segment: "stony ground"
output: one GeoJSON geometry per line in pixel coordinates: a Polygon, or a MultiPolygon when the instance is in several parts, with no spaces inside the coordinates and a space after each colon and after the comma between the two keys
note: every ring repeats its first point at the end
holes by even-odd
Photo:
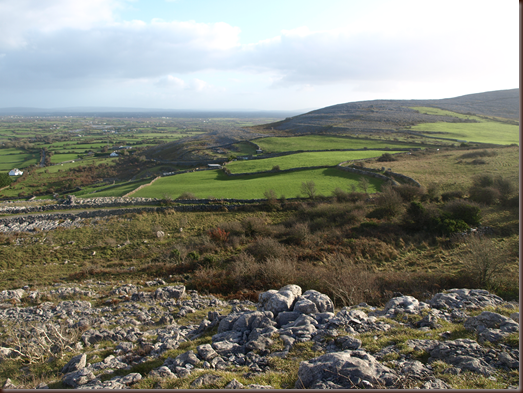
{"type": "Polygon", "coordinates": [[[157,387],[214,388],[459,388],[464,383],[479,383],[486,387],[517,388],[519,361],[519,341],[513,338],[519,334],[519,308],[484,290],[457,289],[439,293],[423,302],[410,296],[398,294],[381,309],[364,304],[335,310],[330,297],[313,290],[304,291],[295,284],[261,293],[258,303],[235,300],[224,301],[213,296],[203,296],[180,285],[169,285],[160,278],[141,285],[87,281],[77,286],[57,285],[51,288],[24,288],[0,292],[0,369],[23,359],[22,370],[29,370],[27,364],[54,364],[58,368],[50,373],[55,378],[27,384],[8,379],[0,382],[4,388],[71,388],[112,389],[157,387]]]}

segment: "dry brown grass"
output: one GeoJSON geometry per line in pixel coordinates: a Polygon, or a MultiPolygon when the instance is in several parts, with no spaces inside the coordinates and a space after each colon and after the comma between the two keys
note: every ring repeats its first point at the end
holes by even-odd
{"type": "MultiPolygon", "coordinates": [[[[496,176],[502,173],[505,178],[517,184],[519,175],[519,147],[515,146],[508,147],[485,149],[491,156],[484,157],[486,165],[471,165],[468,160],[463,158],[464,154],[474,152],[474,150],[442,150],[438,152],[426,153],[422,152],[398,156],[398,161],[387,163],[387,167],[394,172],[403,174],[413,178],[425,186],[435,182],[440,186],[441,192],[468,189],[472,184],[472,180],[474,176],[487,173],[496,176]]],[[[384,165],[375,161],[371,161],[365,164],[371,168],[379,169],[384,165]]]]}

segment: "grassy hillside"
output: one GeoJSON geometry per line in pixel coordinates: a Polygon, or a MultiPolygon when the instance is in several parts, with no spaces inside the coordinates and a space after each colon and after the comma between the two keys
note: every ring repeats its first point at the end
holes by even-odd
{"type": "MultiPolygon", "coordinates": [[[[294,197],[301,194],[300,189],[302,182],[313,181],[319,194],[330,195],[337,187],[348,190],[352,184],[357,186],[360,176],[333,168],[305,170],[278,174],[274,173],[228,177],[221,170],[201,171],[165,177],[157,180],[150,186],[145,187],[133,194],[133,197],[151,197],[156,198],[168,195],[175,198],[185,192],[189,192],[200,198],[207,198],[211,196],[217,198],[227,198],[250,199],[264,198],[264,192],[270,189],[274,190],[278,196],[294,197]]],[[[381,181],[371,178],[369,192],[374,192],[380,189],[381,181]]]]}
{"type": "Polygon", "coordinates": [[[469,123],[450,123],[446,122],[426,123],[415,125],[410,129],[423,133],[436,133],[442,137],[463,140],[470,142],[475,142],[506,145],[511,144],[519,144],[519,126],[486,119],[475,116],[458,114],[448,111],[439,110],[434,108],[412,107],[422,113],[429,113],[434,115],[449,116],[453,116],[473,121],[469,123]]]}
{"type": "Polygon", "coordinates": [[[227,168],[233,173],[244,173],[271,170],[274,166],[278,166],[282,170],[299,167],[320,166],[331,166],[336,165],[344,161],[364,159],[378,157],[385,153],[397,153],[394,151],[386,151],[372,150],[370,151],[338,152],[318,152],[300,153],[279,157],[263,159],[249,160],[239,160],[227,164],[227,168]]]}
{"type": "Polygon", "coordinates": [[[367,148],[371,149],[398,148],[419,148],[421,145],[413,144],[394,143],[394,141],[381,141],[365,139],[349,138],[321,135],[308,135],[288,138],[273,137],[257,139],[253,141],[260,146],[263,151],[267,153],[285,152],[287,151],[343,149],[362,149],[367,148]]]}
{"type": "MultiPolygon", "coordinates": [[[[473,177],[483,174],[488,174],[494,176],[503,176],[517,184],[519,179],[519,147],[513,146],[502,148],[459,150],[447,150],[427,152],[420,152],[398,156],[398,161],[387,162],[387,168],[391,168],[393,172],[404,174],[415,179],[426,187],[433,183],[438,184],[442,191],[464,190],[471,186],[473,177]]],[[[366,166],[378,169],[382,167],[384,163],[369,161],[366,166]]]]}

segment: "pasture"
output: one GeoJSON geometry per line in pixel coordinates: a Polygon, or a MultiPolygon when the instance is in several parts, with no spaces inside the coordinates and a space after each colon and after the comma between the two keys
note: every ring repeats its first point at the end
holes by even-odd
{"type": "Polygon", "coordinates": [[[0,171],[7,172],[16,167],[17,168],[21,169],[31,165],[38,164],[40,157],[39,151],[35,151],[31,153],[29,153],[23,150],[14,148],[9,148],[7,149],[0,149],[0,171]]]}
{"type": "MultiPolygon", "coordinates": [[[[480,152],[484,150],[451,150],[428,154],[421,152],[400,156],[398,161],[385,163],[394,172],[403,174],[413,178],[419,182],[425,187],[432,183],[438,184],[442,192],[468,189],[472,184],[473,177],[482,174],[489,174],[495,176],[501,176],[512,181],[517,184],[519,176],[519,148],[515,146],[501,148],[487,149],[485,150],[493,156],[481,157],[482,164],[475,163],[475,158],[467,158],[462,156],[472,152],[480,152]]],[[[365,166],[380,169],[384,164],[380,162],[374,162],[365,166]]]]}
{"type": "Polygon", "coordinates": [[[276,164],[282,170],[300,167],[323,166],[334,166],[344,161],[364,159],[378,157],[385,153],[397,153],[394,151],[378,151],[373,150],[369,151],[352,151],[342,152],[338,151],[328,152],[316,152],[300,153],[284,156],[264,159],[248,160],[238,160],[227,164],[227,168],[233,173],[245,173],[271,170],[276,164]]]}
{"type": "Polygon", "coordinates": [[[426,123],[416,125],[411,127],[411,130],[423,133],[439,133],[441,137],[450,138],[471,142],[506,145],[515,144],[519,144],[519,126],[492,120],[488,120],[475,116],[471,116],[458,114],[449,111],[437,110],[434,108],[412,107],[423,113],[452,116],[477,121],[469,123],[450,123],[446,122],[426,123]]]}
{"type": "Polygon", "coordinates": [[[79,158],[78,154],[65,154],[60,153],[56,154],[53,154],[50,159],[53,164],[59,163],[67,161],[78,160],[79,158]]]}
{"type": "Polygon", "coordinates": [[[72,193],[75,195],[84,198],[112,197],[121,197],[134,190],[140,186],[151,182],[151,179],[146,179],[140,181],[126,182],[112,187],[108,189],[107,188],[111,186],[93,187],[86,187],[80,191],[72,193]]]}
{"type": "Polygon", "coordinates": [[[258,144],[264,153],[274,153],[291,151],[324,150],[349,149],[382,149],[407,148],[420,148],[420,144],[406,143],[399,143],[392,141],[383,141],[359,138],[348,138],[332,136],[318,135],[305,135],[307,136],[287,137],[271,137],[252,140],[254,143],[258,144]]]}
{"type": "MultiPolygon", "coordinates": [[[[185,192],[189,192],[200,198],[206,198],[210,197],[221,198],[255,199],[264,197],[264,192],[270,189],[274,190],[278,196],[284,195],[290,197],[302,196],[300,189],[302,182],[314,181],[318,194],[329,195],[338,187],[348,192],[352,184],[357,187],[360,176],[334,168],[324,168],[326,169],[300,170],[292,172],[236,176],[230,177],[220,170],[209,170],[186,173],[178,175],[163,177],[155,181],[152,185],[145,187],[133,194],[133,197],[139,197],[162,198],[167,195],[176,198],[185,192]]],[[[368,178],[370,183],[369,194],[380,190],[382,181],[372,178],[368,178]]]]}

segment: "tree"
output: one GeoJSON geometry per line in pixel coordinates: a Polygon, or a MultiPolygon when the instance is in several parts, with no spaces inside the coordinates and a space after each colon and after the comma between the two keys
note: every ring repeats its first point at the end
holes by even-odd
{"type": "Polygon", "coordinates": [[[464,255],[463,264],[465,269],[473,274],[476,281],[475,285],[479,285],[480,287],[489,289],[492,285],[495,277],[501,274],[506,274],[509,261],[506,252],[496,247],[496,245],[490,238],[478,237],[472,236],[468,242],[469,247],[468,254],[464,255]]]}
{"type": "Polygon", "coordinates": [[[368,191],[370,184],[369,180],[365,177],[361,176],[359,179],[358,185],[361,190],[366,194],[368,194],[368,191]]]}
{"type": "Polygon", "coordinates": [[[12,181],[11,177],[6,173],[0,173],[0,187],[5,187],[11,185],[12,181]]]}
{"type": "Polygon", "coordinates": [[[308,181],[306,182],[302,182],[300,190],[302,194],[305,194],[308,198],[313,199],[314,199],[317,193],[316,187],[314,181],[308,181]]]}

